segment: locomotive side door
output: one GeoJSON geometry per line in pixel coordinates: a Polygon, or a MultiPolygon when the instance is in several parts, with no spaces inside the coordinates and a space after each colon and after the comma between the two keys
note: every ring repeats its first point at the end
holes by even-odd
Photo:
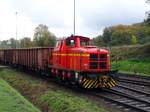
{"type": "Polygon", "coordinates": [[[58,41],[55,48],[54,47],[54,52],[55,54],[53,58],[54,60],[53,64],[58,67],[62,66],[61,65],[61,50],[62,42],[60,41],[58,41]]]}
{"type": "Polygon", "coordinates": [[[74,54],[73,49],[75,46],[75,38],[69,38],[67,39],[66,40],[66,49],[67,47],[66,51],[66,55],[67,53],[66,58],[66,68],[70,69],[71,71],[74,67],[74,63],[73,65],[74,58],[74,54]]]}

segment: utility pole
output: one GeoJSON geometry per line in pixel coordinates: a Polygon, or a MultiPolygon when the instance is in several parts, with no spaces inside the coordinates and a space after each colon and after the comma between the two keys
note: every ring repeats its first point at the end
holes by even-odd
{"type": "Polygon", "coordinates": [[[75,6],[75,0],[74,1],[74,37],[75,35],[75,28],[76,28],[75,24],[76,20],[75,22],[75,15],[76,17],[75,13],[76,12],[75,9],[76,4],[75,6]]]}
{"type": "Polygon", "coordinates": [[[17,47],[17,32],[18,34],[17,29],[17,16],[18,12],[14,13],[16,14],[16,49],[17,47]]]}

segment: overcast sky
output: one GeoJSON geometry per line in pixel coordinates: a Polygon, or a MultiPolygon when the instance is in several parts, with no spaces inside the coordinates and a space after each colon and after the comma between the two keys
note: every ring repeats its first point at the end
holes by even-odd
{"type": "MultiPolygon", "coordinates": [[[[73,32],[73,0],[0,0],[0,40],[8,39],[12,37],[16,38],[15,37],[16,33],[16,17],[15,12],[17,11],[18,12],[17,21],[18,35],[18,39],[22,38],[23,37],[33,37],[34,30],[37,25],[40,24],[44,24],[48,26],[50,31],[54,33],[57,37],[62,37],[71,35],[73,32]]],[[[145,11],[149,9],[149,8],[145,2],[145,0],[76,0],[76,34],[86,36],[93,37],[103,33],[102,32],[105,27],[120,24],[131,24],[139,22],[142,22],[145,17],[145,11]]]]}

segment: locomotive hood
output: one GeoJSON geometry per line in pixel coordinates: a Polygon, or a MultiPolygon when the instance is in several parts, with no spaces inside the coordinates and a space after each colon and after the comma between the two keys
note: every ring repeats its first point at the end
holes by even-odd
{"type": "Polygon", "coordinates": [[[108,53],[108,50],[104,49],[101,49],[95,46],[87,46],[85,47],[80,49],[81,51],[89,53],[101,53],[99,52],[104,53],[108,53]]]}

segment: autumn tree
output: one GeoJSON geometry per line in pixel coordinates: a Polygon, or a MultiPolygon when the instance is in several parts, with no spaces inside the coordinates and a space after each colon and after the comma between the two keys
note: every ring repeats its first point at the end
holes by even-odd
{"type": "Polygon", "coordinates": [[[149,25],[142,23],[137,23],[139,24],[127,25],[119,25],[105,28],[103,32],[103,35],[99,36],[98,36],[94,39],[94,43],[96,43],[95,45],[101,46],[101,45],[105,46],[112,45],[127,45],[138,44],[142,44],[150,42],[150,29],[149,25]]]}
{"type": "Polygon", "coordinates": [[[40,47],[49,46],[54,46],[56,42],[56,38],[54,34],[53,34],[49,31],[47,26],[42,24],[39,25],[39,26],[35,28],[34,38],[33,41],[35,45],[40,47]]]}

